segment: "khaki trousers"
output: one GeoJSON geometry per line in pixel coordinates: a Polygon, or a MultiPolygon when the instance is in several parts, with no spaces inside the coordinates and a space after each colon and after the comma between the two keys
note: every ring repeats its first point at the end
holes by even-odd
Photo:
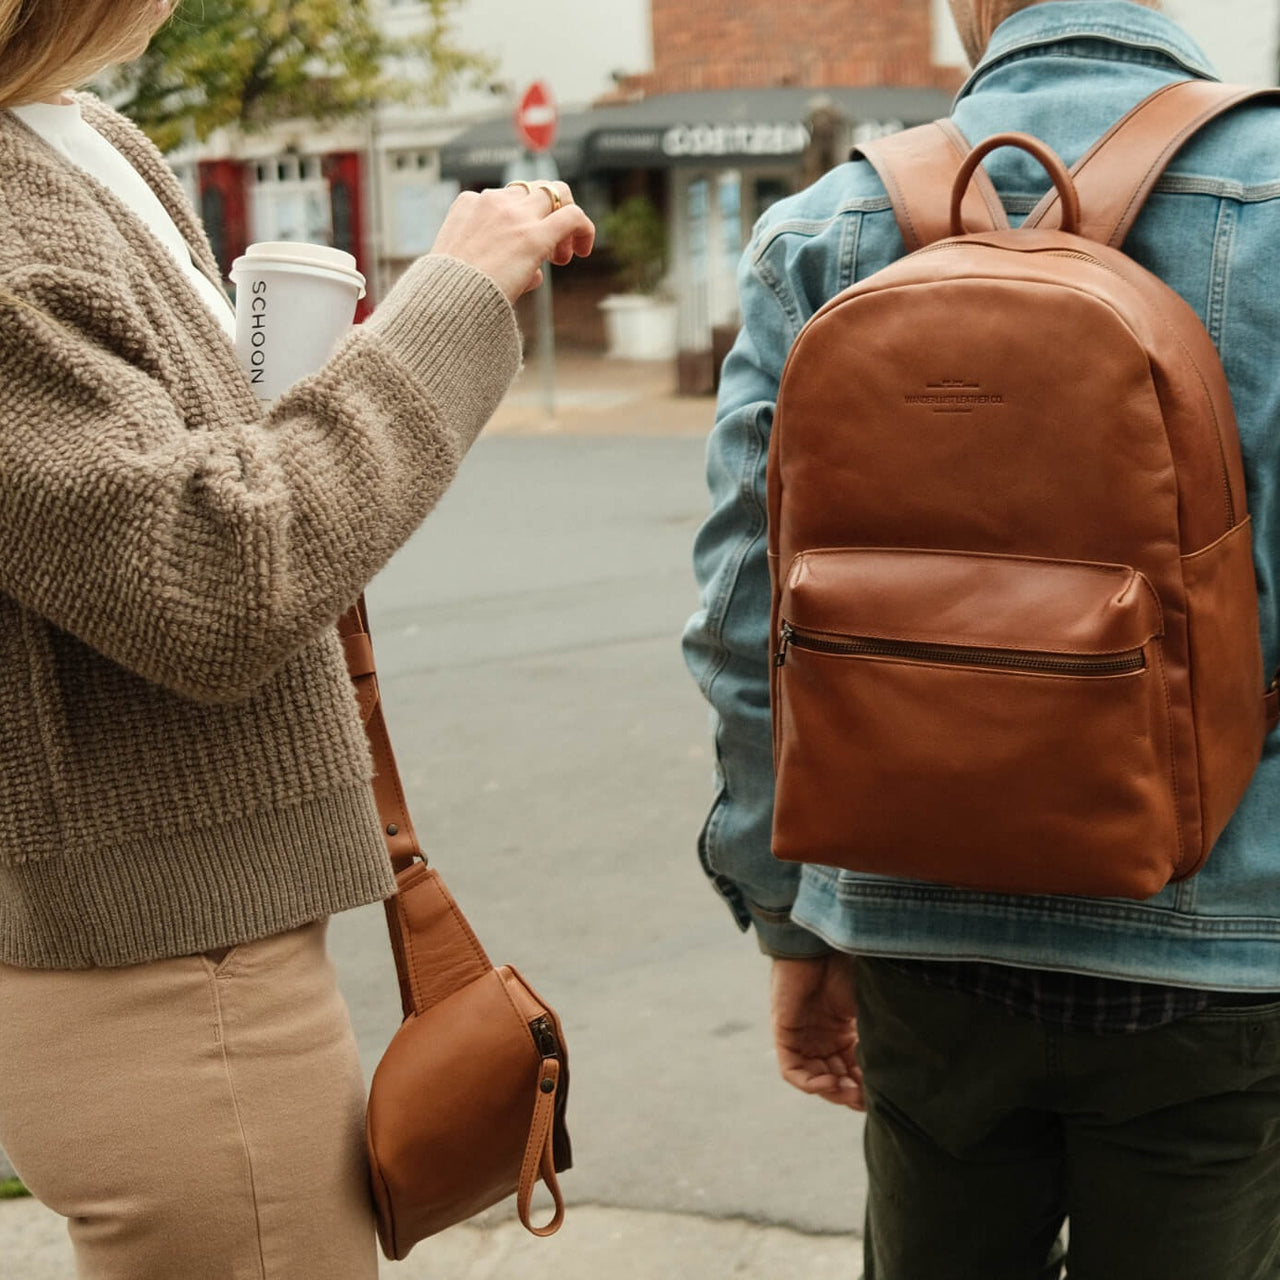
{"type": "Polygon", "coordinates": [[[35,1196],[67,1219],[81,1280],[376,1280],[377,1269],[363,1140],[364,1090],[350,1021],[325,952],[325,925],[320,922],[234,949],[219,962],[201,955],[118,969],[43,971],[0,967],[0,1143],[35,1196]]]}

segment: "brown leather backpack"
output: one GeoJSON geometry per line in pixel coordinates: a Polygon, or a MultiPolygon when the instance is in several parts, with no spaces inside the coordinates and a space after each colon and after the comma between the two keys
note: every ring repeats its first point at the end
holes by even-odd
{"type": "Polygon", "coordinates": [[[776,648],[772,687],[776,777],[773,853],[780,858],[992,891],[1143,898],[1199,870],[1253,775],[1273,707],[1265,692],[1243,472],[1231,398],[1215,347],[1191,308],[1118,248],[1168,161],[1202,125],[1257,93],[1194,80],[1169,86],[1142,102],[1068,172],[1049,148],[1024,134],[1000,134],[972,149],[947,120],[861,148],[884,180],[910,254],[829,301],[798,335],[783,372],[768,461],[769,541],[776,648]],[[980,159],[1006,144],[1030,151],[1052,176],[1054,188],[1019,230],[1011,230],[980,159]]]}

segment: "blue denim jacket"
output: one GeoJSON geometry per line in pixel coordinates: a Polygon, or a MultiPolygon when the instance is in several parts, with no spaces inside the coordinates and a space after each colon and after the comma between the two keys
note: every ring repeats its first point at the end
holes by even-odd
{"type": "MultiPolygon", "coordinates": [[[[714,509],[695,541],[695,565],[704,604],[685,631],[685,659],[715,711],[718,791],[699,844],[703,865],[744,929],[754,923],[763,949],[775,955],[812,955],[832,948],[880,955],[981,960],[1218,989],[1272,990],[1280,986],[1280,734],[1272,734],[1255,780],[1201,873],[1145,902],[995,895],[778,862],[769,851],[773,785],[768,692],[770,591],[765,548],[765,473],[769,437],[782,363],[801,326],[828,298],[900,257],[904,249],[882,184],[866,162],[844,163],[805,191],[772,207],[759,223],[739,271],[743,329],[725,365],[707,469],[714,509]]],[[[1280,620],[1275,587],[1280,568],[1280,257],[1280,111],[1253,105],[1214,123],[1176,156],[1124,248],[1181,294],[1204,321],[1222,356],[1237,409],[1253,519],[1264,656],[1270,671],[1280,658],[1280,620]]],[[[1072,164],[1111,123],[1150,92],[1173,79],[1217,77],[1188,35],[1158,13],[1126,0],[1052,0],[1022,10],[1003,23],[956,101],[953,120],[972,142],[1008,128],[1032,132],[1072,164]]],[[[1027,213],[1049,184],[1042,170],[1025,154],[1005,148],[987,164],[1011,217],[1027,213]]]]}

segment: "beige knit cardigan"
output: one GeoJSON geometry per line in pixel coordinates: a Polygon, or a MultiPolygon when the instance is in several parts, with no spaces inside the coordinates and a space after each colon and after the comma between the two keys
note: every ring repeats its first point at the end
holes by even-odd
{"type": "MultiPolygon", "coordinates": [[[[224,332],[164,249],[112,193],[74,167],[6,111],[0,114],[0,962],[29,967],[115,966],[236,944],[386,896],[393,888],[369,790],[370,762],[333,622],[432,508],[519,366],[519,340],[512,309],[492,280],[458,261],[422,258],[323,370],[261,413],[224,332]]],[[[164,203],[206,274],[218,276],[205,236],[161,157],[131,124],[86,96],[83,115],[128,157],[164,203]]]]}

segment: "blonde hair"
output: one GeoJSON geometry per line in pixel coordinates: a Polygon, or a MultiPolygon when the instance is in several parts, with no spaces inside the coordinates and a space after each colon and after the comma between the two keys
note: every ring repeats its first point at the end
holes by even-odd
{"type": "Polygon", "coordinates": [[[79,86],[110,64],[137,52],[159,20],[152,0],[0,0],[0,108],[38,101],[79,86]]]}

